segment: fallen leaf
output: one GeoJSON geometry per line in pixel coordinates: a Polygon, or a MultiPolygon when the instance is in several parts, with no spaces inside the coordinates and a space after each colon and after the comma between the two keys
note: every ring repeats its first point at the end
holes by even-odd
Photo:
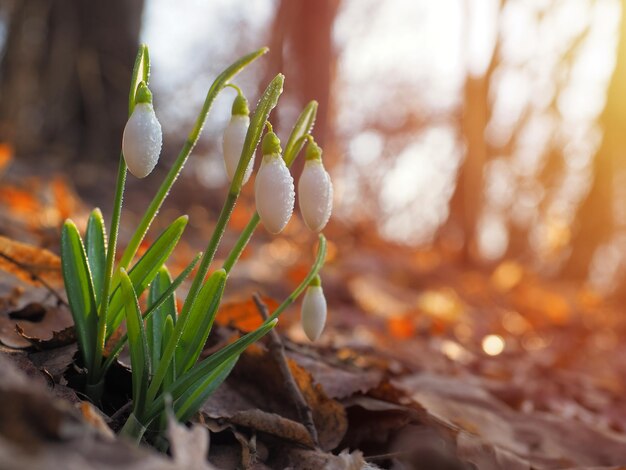
{"type": "MultiPolygon", "coordinates": [[[[232,327],[245,332],[252,331],[256,329],[262,324],[263,320],[253,300],[249,298],[245,300],[224,302],[219,309],[216,318],[216,322],[221,325],[232,327]]],[[[273,299],[266,297],[262,297],[263,302],[268,306],[270,312],[274,310],[278,307],[278,303],[273,299]]]]}
{"type": "Polygon", "coordinates": [[[61,272],[61,262],[59,257],[50,251],[10,239],[6,237],[0,236],[0,269],[11,274],[28,283],[35,285],[41,285],[37,278],[55,286],[60,286],[63,284],[61,272]]]}

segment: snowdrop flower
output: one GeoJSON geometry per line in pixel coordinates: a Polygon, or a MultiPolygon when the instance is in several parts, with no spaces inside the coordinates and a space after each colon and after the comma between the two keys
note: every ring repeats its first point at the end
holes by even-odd
{"type": "Polygon", "coordinates": [[[162,133],[161,126],[155,114],[152,103],[152,95],[145,83],[141,82],[138,88],[136,96],[136,102],[133,112],[126,125],[123,133],[122,150],[129,171],[138,178],[145,178],[154,168],[158,161],[162,145],[162,133]]]}
{"type": "Polygon", "coordinates": [[[316,276],[311,282],[304,295],[301,307],[301,321],[303,329],[310,341],[315,341],[320,337],[325,325],[327,314],[327,305],[321,284],[320,276],[316,276]]]}
{"type": "Polygon", "coordinates": [[[317,232],[321,231],[327,223],[331,215],[333,198],[333,188],[330,176],[323,166],[321,156],[322,152],[320,148],[312,139],[307,148],[305,165],[298,184],[298,188],[299,206],[301,214],[307,227],[311,230],[317,232]]]}
{"type": "Polygon", "coordinates": [[[294,181],[281,155],[282,151],[278,137],[272,131],[270,125],[270,131],[266,133],[262,145],[263,159],[255,180],[255,189],[256,209],[265,228],[271,233],[276,234],[282,231],[287,224],[292,214],[295,200],[294,181]]]}
{"type": "MultiPolygon", "coordinates": [[[[233,180],[238,165],[250,122],[248,102],[240,90],[237,87],[238,93],[232,107],[231,118],[224,132],[222,145],[223,149],[224,162],[227,175],[229,181],[233,180]]],[[[242,185],[248,181],[252,173],[254,162],[254,155],[253,155],[244,174],[242,185]]]]}

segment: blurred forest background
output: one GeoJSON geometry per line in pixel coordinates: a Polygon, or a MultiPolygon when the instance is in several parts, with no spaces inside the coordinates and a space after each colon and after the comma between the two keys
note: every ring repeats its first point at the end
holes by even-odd
{"type": "MultiPolygon", "coordinates": [[[[237,57],[262,45],[270,45],[270,55],[237,80],[253,104],[270,77],[279,71],[286,73],[286,88],[274,120],[284,139],[302,106],[312,98],[321,102],[314,136],[325,147],[325,162],[335,180],[335,216],[344,229],[359,234],[375,233],[390,243],[430,249],[462,265],[491,266],[511,257],[548,277],[586,282],[600,293],[624,293],[626,265],[626,8],[622,0],[322,0],[311,1],[275,0],[132,0],[87,1],[5,0],[0,1],[0,141],[19,166],[70,173],[79,192],[102,193],[102,199],[110,198],[113,186],[93,188],[105,169],[115,170],[125,117],[130,69],[139,40],[150,44],[153,64],[152,79],[156,109],[166,134],[162,165],[169,165],[192,123],[213,77],[237,57]]],[[[210,192],[225,185],[219,140],[228,119],[232,93],[223,92],[210,116],[204,134],[185,173],[210,192]]]]}

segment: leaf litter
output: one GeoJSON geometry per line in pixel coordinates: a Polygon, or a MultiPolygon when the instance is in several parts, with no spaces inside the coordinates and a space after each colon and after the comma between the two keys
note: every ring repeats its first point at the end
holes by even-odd
{"type": "MultiPolygon", "coordinates": [[[[38,246],[49,246],[49,231],[40,220],[26,220],[15,207],[30,206],[46,207],[39,197],[18,199],[22,193],[5,191],[3,218],[18,217],[10,235],[33,245],[1,236],[0,321],[1,362],[0,391],[4,403],[0,428],[0,457],[11,466],[28,468],[58,463],[66,468],[81,464],[83,468],[310,468],[479,469],[619,469],[626,463],[626,407],[624,403],[626,368],[621,362],[626,324],[618,309],[586,288],[541,279],[517,261],[506,261],[490,270],[467,270],[436,250],[417,252],[389,245],[372,235],[351,234],[334,222],[327,229],[334,242],[324,283],[329,302],[329,325],[318,344],[306,343],[291,308],[278,328],[291,375],[311,411],[319,440],[319,448],[304,424],[266,340],[247,350],[224,385],[207,401],[191,428],[170,426],[171,458],[145,448],[136,449],[114,437],[116,411],[110,407],[104,415],[74,391],[73,384],[81,375],[69,315],[62,299],[52,293],[60,291],[58,257],[38,246]],[[341,249],[357,243],[359,250],[341,249]]],[[[292,251],[306,240],[295,220],[282,241],[259,242],[248,249],[241,263],[242,273],[257,273],[256,281],[247,284],[235,275],[235,289],[220,314],[206,352],[261,322],[250,295],[252,287],[267,294],[262,300],[273,309],[291,286],[281,284],[280,279],[297,279],[307,263],[292,251]],[[270,279],[255,269],[273,259],[270,279]]],[[[58,200],[72,199],[48,213],[66,215],[82,206],[65,183],[58,179],[54,184],[39,183],[36,188],[48,187],[58,200]]],[[[120,382],[114,409],[123,408],[129,397],[128,377],[121,366],[116,372],[120,382]]]]}

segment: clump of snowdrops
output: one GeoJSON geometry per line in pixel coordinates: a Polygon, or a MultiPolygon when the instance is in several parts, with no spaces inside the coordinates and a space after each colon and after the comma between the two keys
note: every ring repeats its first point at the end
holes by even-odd
{"type": "Polygon", "coordinates": [[[294,181],[289,168],[306,144],[306,163],[298,185],[300,211],[307,226],[313,231],[320,232],[329,219],[332,202],[332,183],[322,163],[321,151],[311,135],[317,108],[317,102],[310,102],[298,117],[284,150],[268,119],[282,92],[284,77],[280,73],[268,84],[251,118],[248,103],[242,91],[229,81],[268,50],[264,47],[241,58],[222,72],[211,85],[200,113],[182,149],[145,212],[120,258],[115,259],[127,171],[139,179],[147,176],[158,163],[162,142],[161,127],[155,113],[149,85],[150,62],[147,47],[143,44],[139,49],[132,76],[129,99],[129,119],[124,131],[111,221],[107,233],[101,212],[96,208],[89,217],[84,242],[74,222],[67,220],[63,226],[61,245],[63,275],[86,375],[85,393],[97,404],[101,399],[106,373],[128,343],[132,372],[132,411],[120,433],[140,441],[147,429],[162,432],[170,412],[180,421],[188,420],[228,375],[245,349],[276,326],[278,316],[306,290],[301,312],[303,328],[311,340],[318,339],[326,318],[326,306],[319,274],[325,259],[326,241],[320,233],[316,259],[302,282],[258,328],[202,360],[198,360],[211,329],[230,273],[260,222],[273,234],[281,232],[292,215],[295,199],[294,181]],[[232,109],[232,117],[224,133],[223,146],[225,169],[230,183],[224,204],[204,253],[198,253],[188,266],[173,280],[165,264],[181,238],[187,222],[187,216],[178,217],[160,234],[139,259],[135,260],[139,246],[198,140],[206,118],[216,97],[226,87],[233,87],[237,93],[232,109]],[[255,180],[256,211],[243,231],[221,267],[208,276],[214,256],[240,193],[252,174],[254,155],[266,128],[262,143],[262,161],[255,180]],[[181,310],[177,311],[176,290],[196,267],[196,272],[181,310]],[[124,319],[126,323],[126,334],[116,334],[124,319]],[[147,299],[143,307],[139,299],[147,290],[147,299]]]}

